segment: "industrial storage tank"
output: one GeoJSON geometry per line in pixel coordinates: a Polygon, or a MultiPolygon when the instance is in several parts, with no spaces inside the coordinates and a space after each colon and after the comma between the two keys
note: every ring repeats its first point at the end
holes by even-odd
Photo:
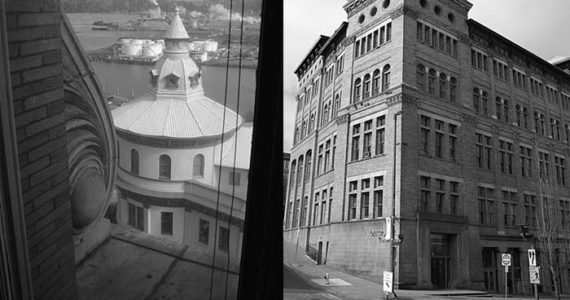
{"type": "Polygon", "coordinates": [[[213,52],[217,51],[218,46],[218,42],[211,40],[209,40],[204,42],[204,49],[202,50],[209,52],[213,52]]]}
{"type": "Polygon", "coordinates": [[[152,43],[154,44],[149,44],[143,48],[143,53],[141,54],[145,57],[156,57],[162,54],[162,45],[157,43],[152,43]]]}
{"type": "Polygon", "coordinates": [[[142,47],[143,46],[132,43],[128,43],[130,44],[126,44],[122,45],[121,50],[122,54],[128,56],[140,56],[142,53],[142,47]]]}

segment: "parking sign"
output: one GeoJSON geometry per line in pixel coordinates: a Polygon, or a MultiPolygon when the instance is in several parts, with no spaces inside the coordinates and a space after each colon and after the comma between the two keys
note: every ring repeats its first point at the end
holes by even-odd
{"type": "Polygon", "coordinates": [[[536,266],[536,254],[535,249],[528,249],[529,266],[536,266]]]}
{"type": "Polygon", "coordinates": [[[511,264],[511,255],[509,254],[504,253],[500,255],[502,255],[502,265],[505,266],[510,266],[511,264]]]}

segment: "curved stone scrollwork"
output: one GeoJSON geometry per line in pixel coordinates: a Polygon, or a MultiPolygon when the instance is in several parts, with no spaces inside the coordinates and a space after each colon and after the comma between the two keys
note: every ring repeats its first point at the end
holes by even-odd
{"type": "Polygon", "coordinates": [[[63,59],[65,98],[66,132],[68,161],[72,216],[72,223],[74,234],[82,233],[103,217],[109,203],[114,184],[117,164],[116,143],[113,121],[101,88],[72,30],[68,20],[64,17],[62,32],[62,38],[64,46],[63,59]]]}

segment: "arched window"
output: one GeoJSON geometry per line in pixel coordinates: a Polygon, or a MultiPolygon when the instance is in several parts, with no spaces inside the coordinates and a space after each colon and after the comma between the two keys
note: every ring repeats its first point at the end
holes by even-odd
{"type": "Polygon", "coordinates": [[[323,125],[327,123],[328,121],[328,110],[329,110],[327,102],[326,104],[325,102],[324,106],[322,118],[322,124],[320,125],[323,125]]]}
{"type": "Polygon", "coordinates": [[[132,149],[131,152],[131,173],[138,175],[139,173],[139,157],[138,152],[134,149],[132,149]]]}
{"type": "Polygon", "coordinates": [[[440,98],[446,99],[447,97],[447,76],[445,73],[441,73],[439,77],[439,94],[440,98]]]}
{"type": "Polygon", "coordinates": [[[570,128],[568,124],[566,124],[564,125],[565,131],[565,135],[567,144],[568,143],[570,143],[570,128]]]}
{"type": "Polygon", "coordinates": [[[416,86],[418,90],[424,91],[425,89],[425,79],[426,81],[425,74],[425,67],[421,64],[420,63],[417,67],[416,72],[416,86]]]}
{"type": "Polygon", "coordinates": [[[375,69],[373,73],[372,91],[372,95],[377,95],[380,91],[380,71],[379,69],[375,69]]]}
{"type": "Polygon", "coordinates": [[[302,155],[299,159],[299,162],[297,176],[297,180],[296,182],[298,186],[301,182],[302,176],[303,176],[304,160],[302,155]]]}
{"type": "Polygon", "coordinates": [[[509,101],[507,100],[503,100],[503,107],[504,115],[504,119],[506,123],[509,123],[510,119],[509,118],[509,101]]]}
{"type": "Polygon", "coordinates": [[[500,97],[496,97],[496,116],[498,120],[501,120],[502,118],[502,99],[500,97]]]}
{"type": "Polygon", "coordinates": [[[390,83],[390,65],[388,64],[384,66],[382,76],[382,90],[383,92],[389,89],[390,83]]]}
{"type": "Polygon", "coordinates": [[[294,143],[295,145],[298,141],[299,137],[299,127],[297,126],[295,131],[294,138],[294,143]]]}
{"type": "Polygon", "coordinates": [[[365,99],[370,97],[370,84],[371,78],[370,74],[366,74],[364,77],[363,90],[363,99],[365,99]]]}
{"type": "Polygon", "coordinates": [[[455,77],[451,77],[450,82],[450,100],[451,102],[455,102],[456,100],[457,82],[457,80],[455,77]]]}
{"type": "Polygon", "coordinates": [[[488,115],[488,107],[489,105],[488,96],[487,92],[483,91],[482,94],[482,111],[484,115],[488,115]]]}
{"type": "Polygon", "coordinates": [[[170,180],[171,178],[171,160],[169,156],[167,155],[161,155],[159,159],[159,179],[170,180]]]}
{"type": "Polygon", "coordinates": [[[435,91],[436,77],[436,72],[434,69],[430,69],[428,73],[428,92],[433,95],[435,95],[436,89],[435,91]]]}
{"type": "Polygon", "coordinates": [[[291,172],[289,183],[289,187],[291,190],[295,186],[296,172],[296,160],[293,160],[291,164],[290,170],[291,172]]]}
{"type": "Polygon", "coordinates": [[[527,129],[528,129],[528,111],[526,107],[523,107],[523,120],[524,128],[527,129]]]}
{"type": "Polygon", "coordinates": [[[204,156],[201,154],[199,154],[195,156],[193,160],[193,177],[196,178],[203,177],[204,175],[204,164],[205,166],[204,160],[204,156]]]}
{"type": "Polygon", "coordinates": [[[309,124],[309,132],[312,132],[314,129],[314,114],[311,114],[309,124]]]}
{"type": "Polygon", "coordinates": [[[354,98],[353,103],[355,103],[359,101],[360,100],[361,86],[361,79],[359,78],[357,79],[356,79],[354,87],[354,98]]]}
{"type": "Polygon", "coordinates": [[[304,178],[305,178],[304,182],[308,182],[310,178],[311,166],[312,152],[310,149],[306,154],[306,162],[304,178]]]}
{"type": "Polygon", "coordinates": [[[306,136],[307,126],[306,121],[303,121],[302,125],[301,138],[301,139],[305,137],[306,136]]]}
{"type": "Polygon", "coordinates": [[[478,88],[474,88],[473,93],[473,105],[474,109],[478,114],[480,110],[480,91],[478,88]]]}
{"type": "Polygon", "coordinates": [[[541,132],[539,130],[540,123],[539,118],[539,114],[536,112],[534,112],[535,130],[536,134],[537,133],[541,132]]]}

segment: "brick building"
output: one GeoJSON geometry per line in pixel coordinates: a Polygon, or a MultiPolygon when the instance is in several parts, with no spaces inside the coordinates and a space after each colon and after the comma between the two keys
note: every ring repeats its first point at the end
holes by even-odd
{"type": "MultiPolygon", "coordinates": [[[[334,264],[352,272],[381,277],[382,272],[390,269],[390,243],[383,239],[388,217],[395,211],[395,236],[401,240],[395,259],[395,284],[401,288],[467,288],[503,292],[505,276],[499,253],[512,253],[512,266],[507,278],[510,293],[531,294],[526,253],[531,243],[521,238],[519,225],[529,225],[533,233],[537,222],[536,212],[542,208],[544,198],[556,198],[562,225],[567,226],[569,194],[567,172],[570,136],[570,78],[568,74],[468,17],[472,4],[464,0],[387,0],[367,1],[351,0],[343,6],[348,17],[331,36],[320,36],[295,72],[299,80],[295,127],[284,221],[284,239],[304,245],[308,254],[321,264],[334,264]],[[550,178],[556,195],[548,194],[540,183],[545,178],[550,178]]],[[[568,272],[561,256],[560,261],[562,292],[570,291],[568,272]]],[[[543,267],[542,292],[551,291],[551,280],[543,267]]]]}

